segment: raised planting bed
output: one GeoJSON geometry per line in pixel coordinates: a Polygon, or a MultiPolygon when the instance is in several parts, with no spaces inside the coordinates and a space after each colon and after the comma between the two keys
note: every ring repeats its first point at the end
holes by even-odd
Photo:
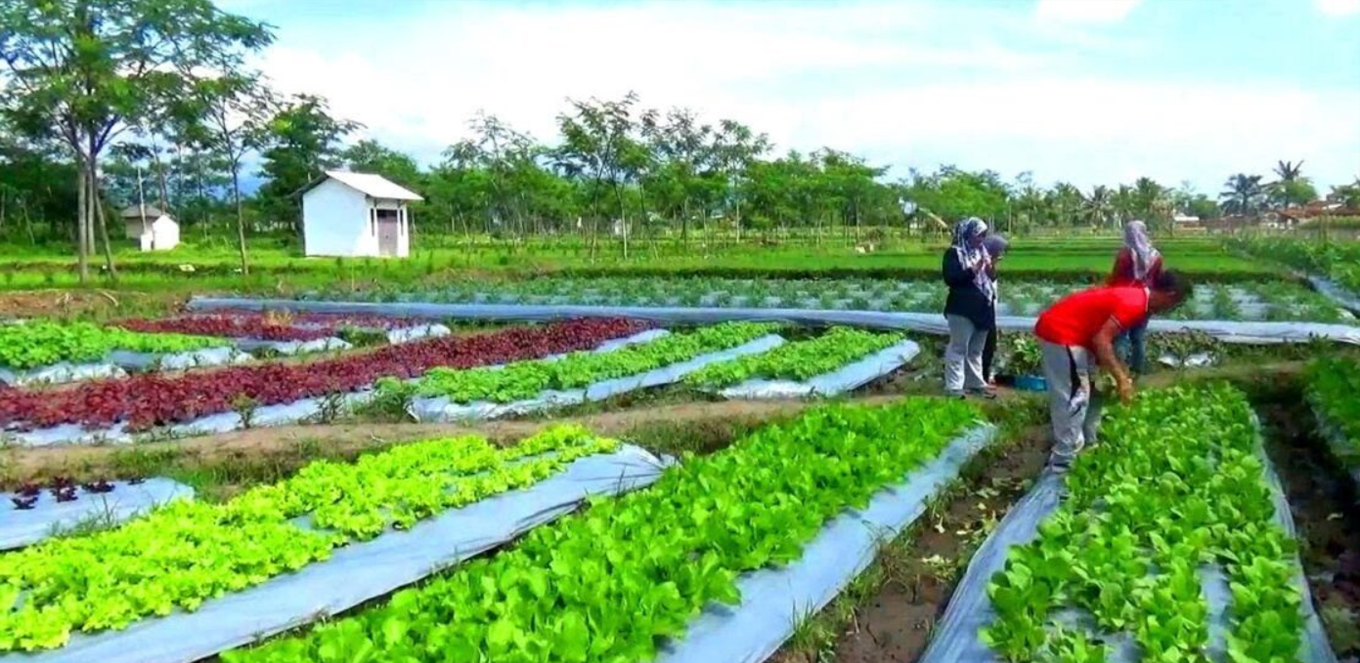
{"type": "MultiPolygon", "coordinates": [[[[435,568],[423,557],[437,551],[445,565],[505,540],[517,527],[488,540],[485,530],[468,540],[412,539],[401,535],[479,502],[536,485],[587,458],[607,457],[621,450],[619,441],[595,437],[575,426],[550,428],[512,447],[499,448],[476,436],[413,443],[363,457],[356,463],[315,462],[282,483],[256,488],[222,504],[179,501],[117,528],[82,537],[48,541],[0,558],[0,651],[58,650],[42,656],[42,660],[188,661],[316,617],[320,608],[339,610],[418,579],[435,568]],[[381,572],[359,572],[350,563],[313,572],[334,555],[368,555],[381,572]],[[312,586],[299,597],[287,574],[328,574],[329,589],[312,586]],[[212,609],[218,618],[208,625],[190,613],[212,609]],[[296,604],[300,597],[308,608],[286,612],[279,606],[296,604]],[[405,581],[393,584],[392,567],[401,569],[405,581]],[[391,536],[402,540],[397,549],[385,542],[391,536]],[[126,634],[99,632],[130,628],[126,634]],[[373,576],[387,585],[374,586],[373,576]]],[[[612,492],[596,481],[520,507],[503,504],[510,511],[559,515],[589,492],[612,492]]],[[[617,475],[622,467],[596,467],[621,492],[637,485],[617,475]]]]}
{"type": "Polygon", "coordinates": [[[514,329],[458,338],[445,337],[380,348],[369,352],[295,365],[274,364],[238,367],[171,377],[147,375],[88,383],[54,393],[19,389],[0,390],[0,427],[13,432],[69,425],[79,429],[121,426],[127,431],[142,431],[212,415],[352,392],[366,388],[382,377],[413,378],[437,367],[470,368],[590,348],[608,340],[640,332],[648,326],[644,323],[617,319],[593,319],[514,329]]]}
{"type": "Polygon", "coordinates": [[[1317,359],[1309,366],[1307,374],[1307,396],[1317,419],[1319,431],[1337,461],[1344,466],[1356,485],[1360,488],[1360,362],[1340,357],[1317,359]]]}
{"type": "Polygon", "coordinates": [[[410,411],[421,421],[491,418],[598,400],[629,391],[679,381],[687,373],[732,356],[763,352],[783,341],[772,333],[774,324],[736,322],[670,334],[628,347],[607,352],[578,352],[548,359],[518,362],[502,367],[463,370],[435,369],[416,382],[380,381],[379,396],[406,398],[414,395],[410,411]]]}
{"type": "Polygon", "coordinates": [[[785,344],[767,353],[746,356],[712,364],[687,376],[686,383],[700,389],[717,392],[726,398],[783,398],[834,395],[845,392],[888,374],[905,364],[919,351],[919,347],[900,334],[871,332],[844,327],[835,327],[815,338],[785,344]]]}
{"type": "Polygon", "coordinates": [[[317,341],[341,339],[353,331],[383,334],[392,343],[405,342],[429,336],[442,336],[450,333],[447,327],[421,319],[352,315],[265,313],[245,311],[233,311],[210,314],[187,314],[170,318],[153,320],[140,319],[120,321],[117,326],[140,332],[198,334],[237,339],[237,346],[247,350],[266,348],[285,351],[317,341]]]}
{"type": "MultiPolygon", "coordinates": [[[[977,425],[978,412],[965,402],[915,398],[885,407],[834,405],[817,408],[788,423],[768,426],[715,454],[672,468],[650,489],[596,505],[584,513],[532,532],[513,549],[474,561],[416,588],[401,591],[382,605],[249,650],[223,654],[228,663],[350,660],[377,651],[392,661],[649,661],[682,642],[695,618],[746,604],[742,590],[745,574],[783,567],[803,557],[806,546],[849,509],[868,507],[876,495],[932,461],[960,435],[977,425]]],[[[794,606],[769,604],[767,609],[783,617],[790,631],[798,613],[794,606]]],[[[737,656],[705,659],[711,661],[761,660],[737,656]]]]}
{"type": "Polygon", "coordinates": [[[81,379],[122,376],[124,368],[138,369],[164,364],[169,368],[226,363],[236,360],[228,341],[215,337],[178,334],[149,334],[79,322],[61,323],[42,321],[28,321],[17,323],[0,325],[0,383],[12,385],[67,382],[81,379]]]}
{"type": "Polygon", "coordinates": [[[162,478],[119,480],[98,479],[82,484],[65,477],[56,477],[44,483],[26,483],[11,493],[0,493],[0,551],[21,548],[69,531],[85,528],[104,528],[128,519],[174,500],[192,498],[194,490],[173,480],[162,478]]]}
{"type": "Polygon", "coordinates": [[[1083,452],[1066,475],[1047,471],[1028,496],[1015,506],[975,556],[922,660],[926,663],[982,663],[994,661],[1300,661],[1323,663],[1335,660],[1311,602],[1298,560],[1291,517],[1276,478],[1262,449],[1260,428],[1244,394],[1221,383],[1142,392],[1132,406],[1113,408],[1103,425],[1100,444],[1083,452]]]}

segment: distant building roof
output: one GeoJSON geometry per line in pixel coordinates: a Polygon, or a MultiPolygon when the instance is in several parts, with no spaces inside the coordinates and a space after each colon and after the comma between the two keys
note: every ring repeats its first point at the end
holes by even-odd
{"type": "MultiPolygon", "coordinates": [[[[143,214],[143,209],[136,206],[130,206],[121,211],[120,216],[125,219],[141,219],[143,214]]],[[[164,212],[153,206],[147,205],[144,209],[145,218],[153,220],[165,215],[164,212]]]]}
{"type": "Polygon", "coordinates": [[[304,187],[303,194],[328,179],[333,179],[351,188],[377,199],[412,201],[423,201],[421,196],[376,174],[360,173],[337,171],[326,171],[326,176],[304,187]]]}

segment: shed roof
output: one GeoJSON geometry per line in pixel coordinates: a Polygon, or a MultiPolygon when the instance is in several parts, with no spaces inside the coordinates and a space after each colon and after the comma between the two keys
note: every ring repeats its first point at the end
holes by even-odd
{"type": "Polygon", "coordinates": [[[325,172],[326,177],[313,182],[303,189],[303,194],[328,179],[333,179],[351,188],[377,199],[412,201],[423,201],[421,196],[376,174],[360,173],[336,170],[325,172]]]}
{"type": "MultiPolygon", "coordinates": [[[[137,206],[130,206],[121,211],[120,216],[125,219],[140,219],[143,213],[142,209],[137,206]]],[[[165,215],[164,212],[153,206],[147,205],[144,209],[146,219],[155,219],[165,215]]]]}

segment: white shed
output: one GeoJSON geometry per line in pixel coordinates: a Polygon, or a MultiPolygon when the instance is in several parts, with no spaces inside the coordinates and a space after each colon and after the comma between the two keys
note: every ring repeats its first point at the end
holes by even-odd
{"type": "Polygon", "coordinates": [[[406,203],[423,200],[420,196],[378,175],[343,171],[327,171],[325,177],[314,182],[303,190],[304,249],[307,256],[380,256],[408,257],[410,248],[410,218],[406,203]]]}
{"type": "Polygon", "coordinates": [[[178,224],[172,217],[155,207],[151,206],[142,207],[132,206],[123,210],[120,215],[124,222],[127,238],[138,240],[141,251],[155,251],[175,249],[180,240],[180,230],[178,224]]]}

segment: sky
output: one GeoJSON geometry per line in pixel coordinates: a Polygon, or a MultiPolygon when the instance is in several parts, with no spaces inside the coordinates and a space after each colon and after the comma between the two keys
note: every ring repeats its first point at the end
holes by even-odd
{"type": "Polygon", "coordinates": [[[255,62],[282,92],[323,94],[336,115],[365,124],[360,137],[372,138],[433,164],[446,146],[468,135],[468,120],[483,110],[548,143],[557,141],[556,118],[570,99],[616,99],[633,90],[646,108],[689,107],[711,122],[730,117],[769,135],[779,153],[829,147],[861,155],[896,178],[948,164],[972,170],[993,169],[1008,179],[1030,170],[1036,183],[1116,184],[1147,175],[1172,187],[1184,181],[1214,196],[1231,173],[1268,174],[1278,160],[1299,161],[1321,189],[1360,178],[1360,0],[760,0],[633,2],[618,0],[217,0],[221,8],[272,24],[278,40],[255,62]]]}

